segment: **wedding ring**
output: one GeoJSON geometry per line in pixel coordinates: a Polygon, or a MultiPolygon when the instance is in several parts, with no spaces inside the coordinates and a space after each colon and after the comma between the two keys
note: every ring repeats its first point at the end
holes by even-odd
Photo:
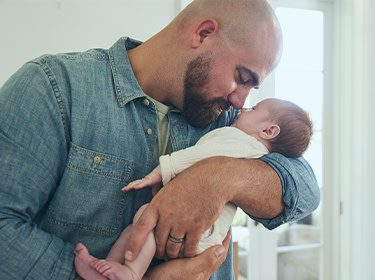
{"type": "Polygon", "coordinates": [[[184,242],[184,238],[181,239],[172,237],[170,234],[168,237],[169,240],[175,243],[183,243],[184,242]]]}

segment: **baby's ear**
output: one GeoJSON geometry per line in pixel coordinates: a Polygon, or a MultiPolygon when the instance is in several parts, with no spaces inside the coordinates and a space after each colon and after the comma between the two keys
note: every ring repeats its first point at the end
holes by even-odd
{"type": "Polygon", "coordinates": [[[263,129],[260,133],[260,137],[266,140],[269,140],[274,138],[279,135],[280,131],[280,127],[279,126],[275,124],[271,124],[271,125],[263,129]]]}

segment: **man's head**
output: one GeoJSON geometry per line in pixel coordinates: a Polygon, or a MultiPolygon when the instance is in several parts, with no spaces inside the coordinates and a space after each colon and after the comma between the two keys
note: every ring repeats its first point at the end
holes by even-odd
{"type": "Polygon", "coordinates": [[[227,110],[232,106],[237,109],[241,109],[251,89],[259,87],[268,74],[274,70],[278,63],[281,55],[281,32],[279,24],[270,6],[263,0],[195,0],[176,17],[174,24],[183,32],[189,35],[188,42],[191,51],[186,58],[187,62],[184,77],[183,97],[176,106],[180,108],[185,119],[194,126],[205,126],[215,121],[223,110],[227,110]]]}

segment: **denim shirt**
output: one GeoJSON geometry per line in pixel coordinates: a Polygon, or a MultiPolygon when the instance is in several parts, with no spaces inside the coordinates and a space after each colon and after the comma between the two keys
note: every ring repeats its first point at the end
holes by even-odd
{"type": "MultiPolygon", "coordinates": [[[[0,90],[0,242],[2,249],[0,253],[0,279],[73,279],[75,274],[73,249],[78,242],[84,243],[95,257],[104,258],[124,228],[132,223],[132,218],[141,205],[151,200],[152,196],[149,188],[122,193],[121,188],[131,181],[143,177],[155,167],[153,155],[157,129],[157,117],[154,105],[141,89],[132,71],[126,51],[141,44],[129,38],[121,38],[109,50],[95,49],[84,52],[43,56],[26,64],[11,77],[0,90]]],[[[261,158],[275,169],[281,178],[285,208],[281,215],[270,220],[256,219],[271,229],[288,221],[300,218],[312,212],[319,204],[319,190],[312,170],[304,159],[288,159],[278,154],[271,154],[261,158]]],[[[186,123],[177,109],[169,113],[171,142],[174,151],[194,145],[201,136],[213,129],[231,124],[235,118],[237,111],[223,112],[217,121],[205,128],[195,128],[186,123]]],[[[231,250],[227,259],[211,279],[233,279],[231,250]]]]}

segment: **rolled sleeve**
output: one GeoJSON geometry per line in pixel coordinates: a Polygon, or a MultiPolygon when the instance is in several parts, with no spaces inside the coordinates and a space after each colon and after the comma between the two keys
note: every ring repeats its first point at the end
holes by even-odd
{"type": "Polygon", "coordinates": [[[276,172],[280,178],[282,186],[282,198],[284,205],[284,211],[278,216],[271,219],[261,219],[251,216],[251,218],[261,223],[268,229],[273,229],[282,224],[300,219],[312,213],[318,206],[320,202],[320,190],[313,171],[311,167],[304,158],[287,158],[280,154],[276,153],[272,153],[259,158],[272,167],[276,172]]]}

